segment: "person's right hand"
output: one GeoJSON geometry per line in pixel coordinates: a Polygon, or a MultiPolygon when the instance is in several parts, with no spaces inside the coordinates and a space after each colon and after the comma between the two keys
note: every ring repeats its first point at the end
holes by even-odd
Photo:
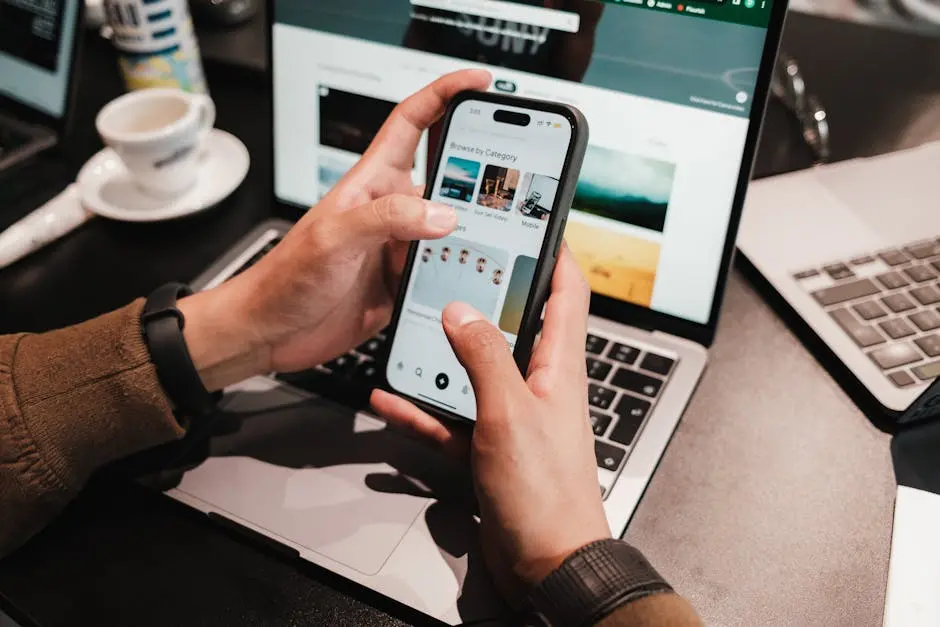
{"type": "Polygon", "coordinates": [[[428,415],[403,398],[378,390],[372,395],[374,409],[392,424],[404,427],[458,455],[469,455],[480,510],[483,553],[497,586],[511,603],[517,602],[574,551],[591,542],[611,536],[599,489],[588,410],[586,366],[584,352],[590,291],[568,248],[563,246],[554,274],[541,337],[531,359],[528,375],[524,380],[502,333],[474,309],[464,303],[452,303],[443,312],[443,327],[460,361],[469,374],[477,402],[477,420],[470,444],[459,430],[428,415]]]}

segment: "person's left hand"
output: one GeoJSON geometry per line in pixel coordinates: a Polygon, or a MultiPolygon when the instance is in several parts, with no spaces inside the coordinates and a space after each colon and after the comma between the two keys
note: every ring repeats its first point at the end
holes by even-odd
{"type": "Polygon", "coordinates": [[[486,89],[492,76],[484,70],[463,70],[442,77],[397,105],[361,159],[290,231],[282,242],[250,269],[218,287],[182,300],[180,306],[187,320],[184,333],[191,354],[207,387],[217,389],[250,375],[267,371],[292,372],[328,361],[374,335],[388,323],[410,240],[443,238],[455,228],[458,220],[452,207],[423,200],[411,181],[414,156],[423,132],[442,115],[449,100],[460,91],[486,89]]]}

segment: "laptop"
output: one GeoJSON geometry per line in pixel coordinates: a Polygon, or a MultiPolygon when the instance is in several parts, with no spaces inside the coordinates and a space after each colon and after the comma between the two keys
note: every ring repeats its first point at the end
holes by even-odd
{"type": "Polygon", "coordinates": [[[897,427],[903,413],[940,373],[940,213],[937,209],[940,190],[935,174],[940,163],[940,143],[934,143],[869,159],[857,159],[757,181],[751,185],[738,243],[743,254],[845,367],[862,391],[863,405],[874,400],[872,418],[888,430],[897,427]]]}
{"type": "Polygon", "coordinates": [[[83,0],[0,0],[0,178],[4,171],[24,162],[55,146],[67,132],[72,115],[83,0]]]}
{"type": "MultiPolygon", "coordinates": [[[[195,280],[197,290],[215,287],[260,260],[357,160],[397,102],[441,75],[465,67],[487,67],[494,75],[493,90],[572,103],[586,114],[592,137],[565,234],[592,288],[590,329],[585,348],[599,487],[612,532],[622,535],[703,373],[715,334],[786,4],[762,0],[678,3],[661,0],[645,2],[446,0],[275,0],[270,5],[273,115],[273,203],[286,218],[262,223],[195,280]]],[[[223,409],[240,418],[213,438],[203,461],[185,473],[169,496],[444,623],[483,620],[500,613],[476,544],[476,519],[467,472],[435,452],[394,432],[368,412],[367,399],[387,356],[388,338],[382,333],[349,352],[309,371],[254,378],[228,391],[223,409]]],[[[415,154],[414,180],[425,180],[430,136],[415,154]]]]}

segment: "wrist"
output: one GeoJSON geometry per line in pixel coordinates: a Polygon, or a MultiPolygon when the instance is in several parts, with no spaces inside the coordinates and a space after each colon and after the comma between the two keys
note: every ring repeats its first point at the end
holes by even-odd
{"type": "Polygon", "coordinates": [[[653,594],[672,592],[673,590],[638,550],[623,541],[608,538],[587,544],[570,555],[534,589],[529,598],[523,623],[528,626],[551,627],[564,625],[574,627],[594,625],[619,607],[653,594]]]}
{"type": "Polygon", "coordinates": [[[241,306],[243,301],[229,283],[179,300],[178,307],[185,317],[184,338],[192,360],[206,389],[213,392],[267,371],[270,351],[241,306]]]}
{"type": "Polygon", "coordinates": [[[589,544],[587,542],[583,545],[579,545],[568,550],[557,554],[551,557],[542,558],[527,565],[524,572],[520,573],[522,580],[526,585],[528,591],[535,589],[552,573],[562,566],[566,559],[567,559],[583,546],[589,544]]]}
{"type": "Polygon", "coordinates": [[[571,537],[565,542],[556,544],[556,549],[552,551],[547,551],[545,556],[537,559],[528,561],[525,565],[521,565],[521,572],[517,573],[529,590],[536,588],[553,572],[557,570],[568,558],[584,547],[598,541],[611,539],[611,535],[604,520],[602,528],[596,529],[594,533],[578,533],[576,537],[571,537]]]}

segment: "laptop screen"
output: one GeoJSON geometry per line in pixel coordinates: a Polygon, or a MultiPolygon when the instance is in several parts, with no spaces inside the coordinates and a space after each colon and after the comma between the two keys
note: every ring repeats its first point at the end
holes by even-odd
{"type": "Polygon", "coordinates": [[[64,116],[69,85],[74,36],[76,36],[79,2],[84,0],[0,0],[0,94],[57,118],[64,116]]]}
{"type": "MultiPolygon", "coordinates": [[[[590,124],[590,140],[565,236],[595,293],[700,324],[708,324],[720,275],[735,193],[741,169],[754,91],[770,18],[771,0],[285,0],[276,0],[273,31],[275,142],[275,192],[280,201],[301,205],[314,204],[360,156],[394,104],[443,73],[469,66],[484,66],[494,73],[494,90],[573,104],[583,111],[590,124]]],[[[415,158],[415,182],[423,182],[428,149],[425,141],[415,158]]]]}

